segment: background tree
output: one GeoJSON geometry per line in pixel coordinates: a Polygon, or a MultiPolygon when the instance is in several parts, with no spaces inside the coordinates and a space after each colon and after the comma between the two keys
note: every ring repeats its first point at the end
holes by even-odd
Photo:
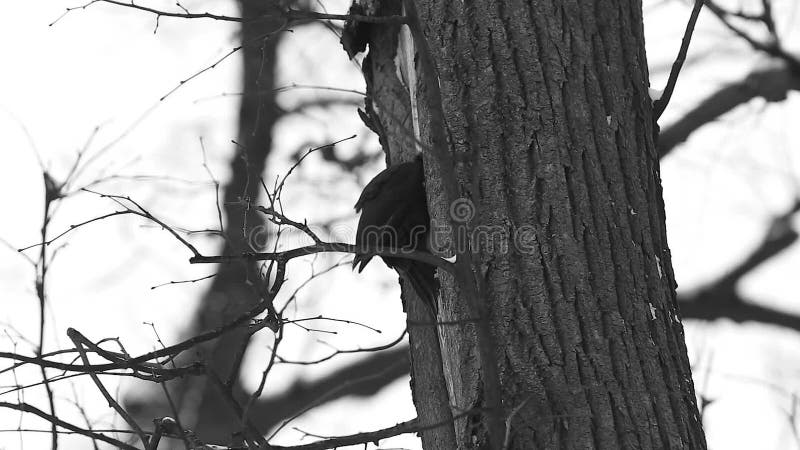
{"type": "MultiPolygon", "coordinates": [[[[256,250],[247,231],[263,227],[266,221],[259,215],[246,213],[250,204],[258,202],[262,188],[258,181],[264,172],[267,158],[272,147],[271,132],[280,115],[275,100],[275,74],[276,52],[282,33],[278,6],[259,1],[244,0],[237,3],[243,20],[241,24],[242,91],[238,122],[239,130],[230,164],[232,174],[227,183],[221,187],[224,212],[220,217],[220,231],[225,237],[224,254],[236,254],[256,250]]],[[[261,275],[259,265],[253,262],[241,261],[220,266],[195,318],[184,332],[187,337],[229,323],[257,303],[261,275]]],[[[191,421],[199,429],[204,429],[204,439],[223,440],[229,436],[236,420],[226,409],[224,400],[212,385],[201,379],[187,379],[173,387],[179,399],[191,399],[185,413],[195,417],[191,421]]],[[[240,399],[244,396],[239,381],[239,372],[251,334],[246,328],[238,328],[203,346],[203,352],[210,366],[224,378],[229,394],[240,399]]],[[[159,389],[144,397],[134,396],[128,402],[142,419],[170,415],[170,408],[159,389]]]]}

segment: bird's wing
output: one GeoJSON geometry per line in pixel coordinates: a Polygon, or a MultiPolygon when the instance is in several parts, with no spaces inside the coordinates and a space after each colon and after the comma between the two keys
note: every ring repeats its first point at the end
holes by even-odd
{"type": "Polygon", "coordinates": [[[386,168],[375,176],[364,188],[355,206],[357,212],[362,210],[366,202],[381,197],[385,198],[398,189],[408,189],[407,183],[402,182],[410,178],[418,178],[422,180],[417,173],[421,168],[422,161],[419,157],[413,161],[386,168]]]}
{"type": "Polygon", "coordinates": [[[360,212],[363,208],[366,202],[379,196],[384,185],[392,178],[393,172],[392,168],[386,168],[373,178],[364,188],[360,196],[355,205],[356,212],[360,212]]]}
{"type": "MultiPolygon", "coordinates": [[[[408,201],[414,198],[414,193],[422,188],[422,159],[417,157],[414,161],[393,166],[384,170],[374,177],[365,187],[355,205],[356,212],[361,212],[355,240],[356,245],[401,247],[406,245],[406,237],[400,235],[408,231],[406,221],[411,205],[408,201]],[[381,235],[381,229],[394,234],[394,239],[387,239],[385,235],[381,235]]],[[[358,267],[360,273],[373,256],[356,254],[353,263],[354,268],[358,267]]]]}

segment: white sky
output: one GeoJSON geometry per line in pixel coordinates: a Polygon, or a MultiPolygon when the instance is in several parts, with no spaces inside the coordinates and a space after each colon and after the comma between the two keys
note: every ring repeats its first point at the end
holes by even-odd
{"type": "MultiPolygon", "coordinates": [[[[36,242],[42,206],[42,185],[33,145],[57,179],[63,176],[95,128],[101,126],[89,147],[91,155],[114,143],[83,176],[84,183],[105,174],[170,176],[174,180],[118,181],[97,186],[100,191],[129,194],[171,224],[198,229],[216,226],[213,189],[203,168],[199,140],[202,135],[214,175],[224,179],[236,135],[237,97],[219,95],[238,92],[239,59],[235,56],[182,87],[162,103],[158,99],[189,76],[220,58],[235,46],[235,25],[205,20],[162,19],[154,35],[155,18],[147,14],[100,4],[73,12],[52,27],[47,27],[73,2],[9,2],[0,18],[0,208],[7,220],[0,221],[0,237],[16,248],[36,242]]],[[[769,105],[754,100],[696,134],[662,165],[670,242],[680,289],[692,290],[713,279],[757,244],[771,215],[781,213],[797,192],[800,103],[796,92],[784,103],[769,105]]],[[[156,344],[151,328],[142,322],[153,322],[166,343],[174,342],[207,284],[199,283],[149,289],[153,285],[212,274],[214,268],[188,265],[188,253],[163,232],[130,217],[118,217],[77,231],[55,261],[48,283],[50,299],[47,349],[67,347],[66,327],[75,327],[91,339],[118,335],[132,354],[151,350],[156,344]]],[[[720,399],[709,408],[707,427],[711,448],[795,449],[786,414],[790,404],[785,392],[795,392],[800,364],[800,343],[795,333],[770,327],[724,323],[687,325],[691,357],[702,369],[696,377],[698,390],[720,399]],[[782,387],[779,395],[766,382],[782,387]]],[[[386,342],[399,335],[404,325],[392,276],[376,264],[357,277],[345,269],[310,286],[300,298],[307,312],[362,321],[383,330],[381,336],[353,327],[339,327],[340,335],[322,337],[294,330],[287,351],[306,360],[328,352],[318,338],[344,349],[386,342]]],[[[763,63],[704,13],[672,104],[661,122],[665,126],[716,88],[763,63]]],[[[281,61],[280,81],[363,89],[357,70],[346,58],[334,36],[319,26],[289,34],[283,46],[295,57],[281,61]]],[[[385,427],[414,416],[406,380],[399,380],[371,400],[343,399],[314,411],[295,425],[324,436],[385,427]]],[[[341,177],[312,159],[289,182],[289,214],[311,221],[348,216],[362,179],[341,177]],[[319,176],[329,181],[316,191],[310,180],[319,176]]],[[[286,168],[286,156],[300,147],[327,142],[363,132],[352,108],[330,115],[321,110],[283,120],[277,132],[267,180],[286,168]]],[[[0,322],[13,325],[24,337],[36,337],[38,314],[31,267],[12,251],[0,247],[0,322]]],[[[793,276],[800,260],[797,244],[743,281],[740,292],[747,298],[800,314],[800,277],[793,276]]],[[[653,87],[661,89],[682,34],[689,8],[673,1],[665,6],[649,7],[646,26],[653,87]]],[[[107,201],[84,194],[66,202],[51,225],[54,232],[115,208],[107,201]]],[[[321,368],[281,368],[269,380],[275,393],[299,376],[311,380],[353,360],[342,358],[321,368]]],[[[107,422],[111,415],[95,389],[76,381],[80,401],[89,406],[90,417],[107,422]]],[[[0,448],[45,448],[48,436],[0,432],[0,448]]],[[[249,373],[260,372],[270,339],[264,335],[248,357],[249,373]]],[[[59,411],[74,419],[72,388],[65,382],[58,385],[59,411]]],[[[0,430],[17,428],[20,416],[0,409],[0,430]]],[[[415,438],[406,436],[383,444],[416,448],[415,438]]],[[[86,440],[64,438],[62,448],[85,448],[86,440]]],[[[215,253],[215,240],[195,239],[207,254],[215,253]]],[[[236,15],[229,3],[215,4],[213,12],[236,15]]],[[[300,434],[289,430],[278,443],[295,443],[300,434]]],[[[183,2],[191,10],[206,11],[208,2],[183,2]]],[[[38,390],[31,390],[26,399],[43,407],[38,390]]],[[[23,426],[43,428],[42,422],[26,418],[23,426]]],[[[13,349],[11,341],[0,337],[0,349],[13,349]]],[[[153,2],[154,7],[171,8],[171,2],[153,2]]],[[[5,394],[0,400],[16,401],[16,394],[5,394]]],[[[308,270],[308,265],[297,265],[293,274],[308,270]]],[[[370,135],[360,135],[357,141],[375,141],[370,135]]],[[[339,229],[345,236],[352,220],[339,229]]],[[[0,386],[14,382],[0,376],[0,386]]],[[[36,377],[36,371],[18,375],[36,377]]],[[[289,93],[281,101],[293,101],[289,93]]]]}

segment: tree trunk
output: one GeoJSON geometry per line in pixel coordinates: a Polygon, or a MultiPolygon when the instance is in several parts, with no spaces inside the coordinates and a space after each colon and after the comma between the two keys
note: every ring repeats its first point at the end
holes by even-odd
{"type": "MultiPolygon", "coordinates": [[[[397,25],[363,27],[356,39],[366,39],[370,44],[370,51],[362,65],[367,87],[367,101],[362,117],[367,125],[379,136],[389,166],[411,161],[419,150],[418,144],[422,137],[420,128],[414,124],[415,91],[406,88],[414,83],[416,75],[413,62],[413,43],[408,32],[397,25]]],[[[438,336],[428,308],[412,289],[405,288],[411,284],[401,281],[404,309],[407,313],[407,326],[409,334],[409,352],[412,373],[411,390],[419,421],[424,424],[438,424],[419,433],[425,449],[453,449],[456,444],[448,393],[443,371],[438,336]]],[[[402,13],[399,2],[383,2],[377,15],[398,15],[402,13]]]]}
{"type": "Polygon", "coordinates": [[[706,448],[678,311],[666,229],[647,71],[640,2],[529,2],[513,1],[459,2],[431,0],[416,3],[418,21],[428,48],[415,35],[417,74],[417,119],[404,130],[419,130],[433,165],[427,184],[435,227],[448,226],[449,251],[458,253],[458,264],[469,263],[467,274],[454,279],[441,273],[443,288],[439,332],[451,405],[462,415],[455,423],[457,448],[706,448]]]}

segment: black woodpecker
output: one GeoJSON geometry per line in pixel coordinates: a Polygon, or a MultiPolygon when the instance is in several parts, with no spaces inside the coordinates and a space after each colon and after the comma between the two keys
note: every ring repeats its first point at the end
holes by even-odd
{"type": "MultiPolygon", "coordinates": [[[[428,251],[427,243],[430,224],[424,180],[422,157],[419,153],[413,161],[393,166],[382,171],[367,184],[355,205],[356,212],[361,212],[356,235],[356,245],[363,254],[356,253],[353,263],[353,268],[358,267],[359,274],[374,256],[366,250],[383,250],[392,249],[428,251]]],[[[436,297],[439,287],[433,266],[409,259],[383,256],[382,258],[386,265],[396,270],[404,280],[408,280],[416,293],[430,308],[435,317],[437,308],[436,297]]]]}

